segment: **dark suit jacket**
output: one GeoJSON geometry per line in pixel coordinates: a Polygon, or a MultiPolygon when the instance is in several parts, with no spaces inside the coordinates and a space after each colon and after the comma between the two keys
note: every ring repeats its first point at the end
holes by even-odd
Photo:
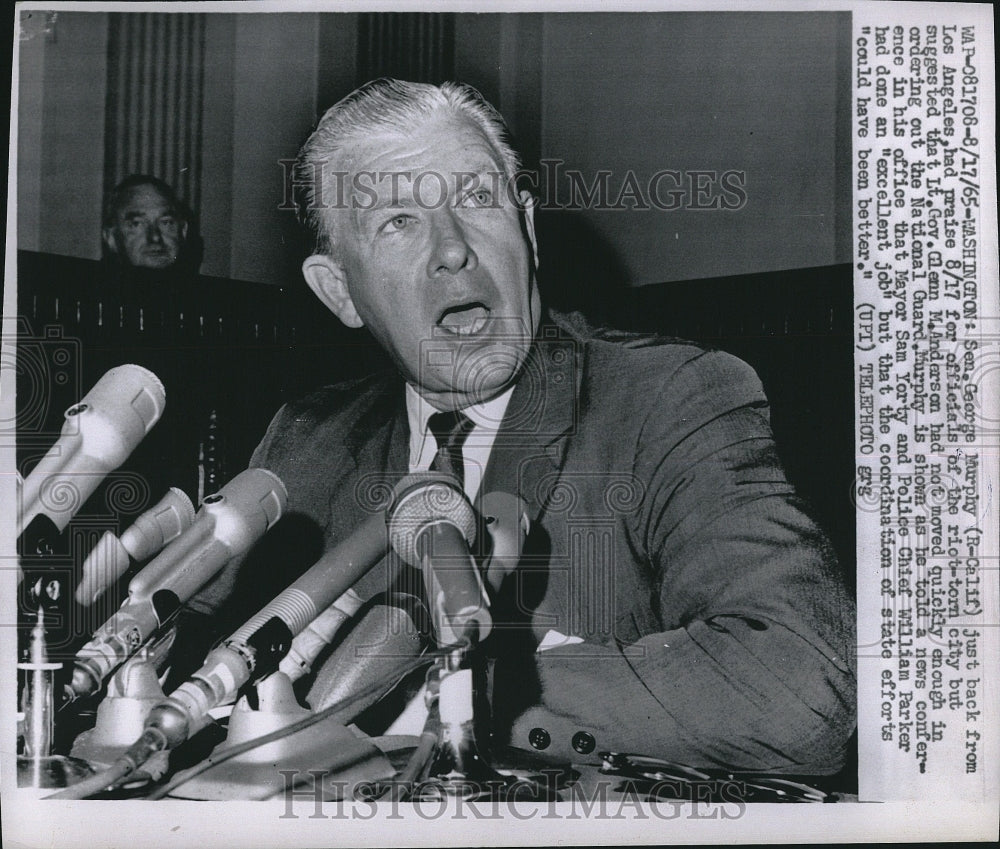
{"type": "MultiPolygon", "coordinates": [[[[766,398],[753,370],[735,357],[674,340],[590,329],[574,317],[557,318],[543,326],[507,409],[480,490],[516,492],[526,502],[532,524],[522,560],[493,599],[494,630],[484,648],[494,660],[492,680],[494,742],[524,747],[547,742],[546,752],[580,761],[572,740],[581,730],[592,736],[595,750],[632,751],[700,766],[819,775],[837,771],[855,723],[854,610],[825,537],[805,514],[782,470],[770,431],[766,398]],[[536,654],[537,644],[549,630],[584,640],[536,654]]],[[[303,563],[293,566],[287,541],[278,548],[287,571],[272,557],[264,571],[281,577],[265,592],[273,595],[323,550],[345,537],[408,468],[408,430],[402,380],[393,374],[322,389],[279,412],[251,462],[275,471],[289,487],[289,512],[279,525],[294,533],[303,563]]],[[[235,588],[236,570],[228,570],[192,604],[197,610],[212,611],[235,588]]],[[[357,587],[366,598],[391,586],[396,565],[390,556],[357,587]]],[[[261,573],[238,583],[261,587],[261,573]]]]}

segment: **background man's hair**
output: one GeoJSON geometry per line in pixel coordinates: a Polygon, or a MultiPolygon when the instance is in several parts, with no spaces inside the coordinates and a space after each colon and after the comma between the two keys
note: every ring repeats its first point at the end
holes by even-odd
{"type": "MultiPolygon", "coordinates": [[[[455,82],[444,82],[440,86],[386,78],[381,78],[366,83],[328,109],[300,151],[295,168],[296,203],[300,218],[316,233],[318,253],[330,253],[333,247],[331,243],[329,209],[316,200],[316,178],[334,172],[333,161],[345,145],[380,130],[406,134],[412,131],[414,124],[441,109],[448,109],[471,120],[483,133],[501,160],[507,180],[514,180],[520,166],[520,158],[509,143],[509,131],[500,113],[472,86],[455,82]]],[[[319,188],[325,197],[334,197],[332,189],[324,181],[319,188]]]]}
{"type": "Polygon", "coordinates": [[[156,189],[172,206],[177,217],[190,223],[186,208],[172,187],[163,180],[154,176],[145,174],[133,174],[122,180],[106,197],[102,213],[102,227],[113,227],[117,222],[117,213],[131,190],[140,186],[149,185],[156,189]]]}

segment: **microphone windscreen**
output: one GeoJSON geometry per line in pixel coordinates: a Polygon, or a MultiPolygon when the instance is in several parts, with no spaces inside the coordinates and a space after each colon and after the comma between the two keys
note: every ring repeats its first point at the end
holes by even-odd
{"type": "Polygon", "coordinates": [[[121,535],[121,543],[134,561],[139,562],[147,560],[176,538],[194,522],[195,510],[189,497],[181,490],[172,486],[158,503],[138,517],[130,528],[121,535]]]}
{"type": "Polygon", "coordinates": [[[404,478],[396,488],[389,519],[389,537],[391,546],[404,561],[415,568],[420,568],[422,561],[417,542],[426,529],[443,521],[455,526],[465,538],[470,547],[475,541],[476,529],[475,514],[467,498],[450,476],[428,473],[404,478]]]}

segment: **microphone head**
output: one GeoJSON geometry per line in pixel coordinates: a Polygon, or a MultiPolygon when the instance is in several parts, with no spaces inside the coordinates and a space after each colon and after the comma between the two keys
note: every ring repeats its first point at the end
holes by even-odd
{"type": "Polygon", "coordinates": [[[388,511],[388,529],[391,547],[410,565],[420,569],[421,559],[418,551],[417,540],[426,529],[438,523],[448,523],[457,527],[471,547],[476,541],[476,517],[472,507],[457,481],[452,476],[431,472],[411,474],[401,480],[394,488],[392,502],[388,511]]]}
{"type": "Polygon", "coordinates": [[[127,571],[133,562],[140,563],[150,558],[193,524],[195,513],[191,501],[184,492],[172,487],[158,503],[140,515],[131,526],[118,537],[110,532],[105,533],[84,561],[80,580],[75,591],[76,602],[89,607],[110,586],[127,571]]]}
{"type": "Polygon", "coordinates": [[[280,519],[287,503],[287,491],[281,479],[271,471],[252,467],[240,473],[217,492],[204,498],[191,526],[170,543],[132,579],[129,585],[129,601],[145,600],[162,589],[175,593],[180,603],[184,603],[234,558],[243,554],[280,519]]]}
{"type": "Polygon", "coordinates": [[[486,568],[486,580],[494,591],[498,591],[505,577],[516,569],[520,560],[525,540],[530,529],[530,522],[525,502],[517,496],[501,491],[494,491],[483,496],[480,503],[481,513],[492,543],[490,555],[486,568]]]}
{"type": "Polygon", "coordinates": [[[124,462],[162,415],[165,405],[165,392],[162,384],[153,373],[137,365],[126,364],[107,371],[80,401],[67,409],[60,438],[34,468],[22,484],[21,518],[20,527],[25,528],[37,514],[44,513],[61,532],[79,508],[93,492],[105,475],[117,468],[124,462]]]}
{"type": "Polygon", "coordinates": [[[138,562],[148,559],[177,537],[193,523],[195,516],[195,511],[190,498],[181,490],[172,486],[161,500],[138,517],[130,528],[121,534],[121,544],[133,559],[138,562]]]}
{"type": "Polygon", "coordinates": [[[287,504],[287,490],[283,482],[275,473],[263,468],[249,468],[238,474],[217,492],[207,496],[202,500],[201,511],[214,517],[216,525],[215,532],[221,539],[232,540],[234,547],[245,548],[235,540],[253,533],[246,547],[274,525],[281,517],[287,504]]]}
{"type": "Polygon", "coordinates": [[[91,606],[103,592],[128,570],[131,562],[128,553],[114,534],[109,531],[105,533],[91,551],[83,563],[81,575],[74,594],[76,602],[85,607],[91,606]]]}
{"type": "Polygon", "coordinates": [[[128,450],[132,451],[162,415],[165,405],[165,389],[157,376],[147,369],[135,364],[125,364],[111,369],[102,376],[82,400],[67,411],[67,417],[77,414],[75,410],[85,405],[106,411],[109,418],[114,418],[123,430],[127,430],[134,442],[128,450]]]}

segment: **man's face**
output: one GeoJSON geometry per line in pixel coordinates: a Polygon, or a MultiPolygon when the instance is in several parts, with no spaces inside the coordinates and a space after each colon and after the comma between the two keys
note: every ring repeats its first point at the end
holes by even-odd
{"type": "Polygon", "coordinates": [[[130,189],[123,202],[117,209],[115,225],[104,230],[104,240],[110,250],[120,256],[124,262],[134,267],[161,269],[172,266],[178,260],[186,235],[188,225],[177,217],[176,208],[152,185],[140,185],[130,189]]]}
{"type": "Polygon", "coordinates": [[[337,166],[350,173],[356,190],[346,209],[337,210],[332,236],[336,258],[317,256],[307,259],[303,270],[312,288],[347,325],[367,326],[406,378],[433,404],[443,410],[493,398],[511,383],[524,361],[539,321],[540,303],[535,278],[536,264],[532,208],[522,211],[508,194],[501,159],[482,132],[466,118],[441,109],[407,135],[374,135],[346,147],[337,166]]]}

